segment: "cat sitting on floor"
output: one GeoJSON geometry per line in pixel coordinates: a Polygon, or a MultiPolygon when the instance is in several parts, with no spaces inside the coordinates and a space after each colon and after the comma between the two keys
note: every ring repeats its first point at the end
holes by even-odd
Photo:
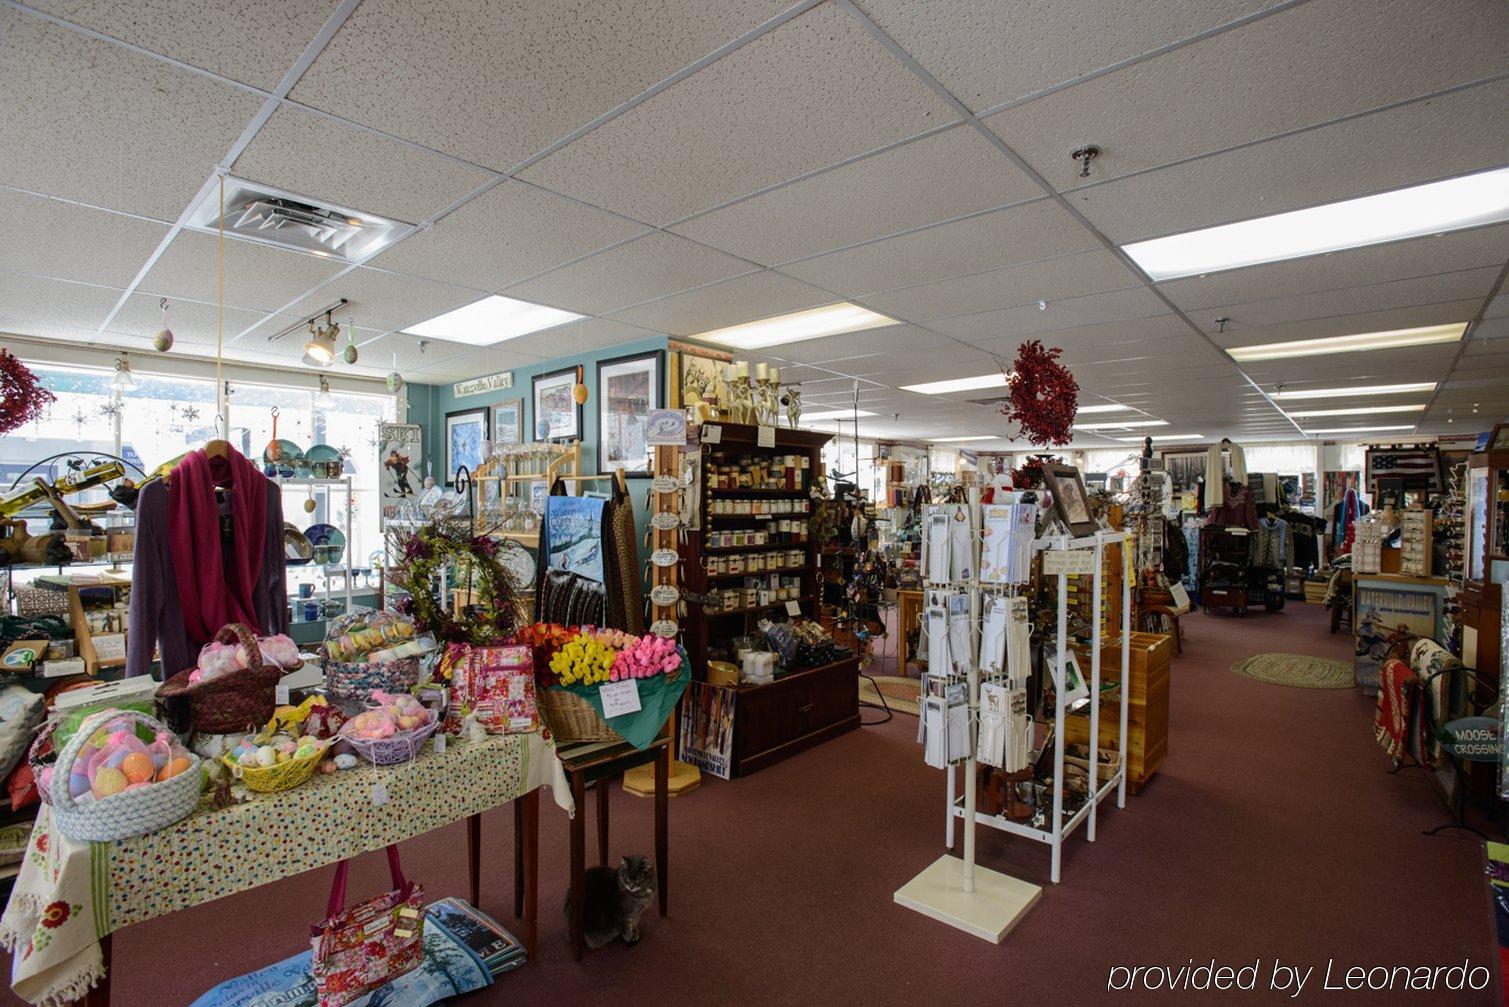
{"type": "MultiPolygon", "coordinates": [[[[654,867],[647,857],[636,855],[623,857],[617,869],[599,866],[587,868],[585,875],[583,918],[583,940],[590,949],[602,948],[620,936],[631,947],[639,942],[639,918],[656,894],[657,881],[654,867]]],[[[565,899],[565,911],[569,938],[571,923],[571,891],[568,886],[565,899]]]]}

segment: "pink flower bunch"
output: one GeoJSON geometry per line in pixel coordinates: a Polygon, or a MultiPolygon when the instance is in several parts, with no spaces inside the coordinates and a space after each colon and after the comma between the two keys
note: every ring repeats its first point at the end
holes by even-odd
{"type": "Polygon", "coordinates": [[[680,669],[682,659],[674,640],[650,634],[640,638],[629,646],[619,651],[615,658],[610,675],[610,681],[652,677],[657,674],[673,675],[680,669]]]}

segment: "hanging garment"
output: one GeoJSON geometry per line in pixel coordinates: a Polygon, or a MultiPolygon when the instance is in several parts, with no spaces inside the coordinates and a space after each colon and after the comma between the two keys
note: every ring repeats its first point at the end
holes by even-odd
{"type": "Polygon", "coordinates": [[[643,570],[640,563],[631,496],[615,475],[612,497],[608,505],[608,516],[604,523],[606,541],[605,547],[612,569],[606,575],[612,586],[607,592],[609,627],[640,635],[644,633],[644,617],[643,570]]]}
{"type": "Polygon", "coordinates": [[[1256,508],[1250,488],[1243,484],[1227,490],[1221,505],[1210,512],[1207,524],[1242,527],[1255,531],[1258,522],[1256,508]]]}
{"type": "Polygon", "coordinates": [[[1333,546],[1342,551],[1341,547],[1348,542],[1352,527],[1357,519],[1369,513],[1370,509],[1366,503],[1362,502],[1356,491],[1348,488],[1342,500],[1333,505],[1331,521],[1331,534],[1333,546]]]}
{"type": "Polygon", "coordinates": [[[1245,462],[1245,455],[1241,446],[1228,440],[1223,441],[1209,448],[1207,454],[1204,493],[1204,506],[1208,509],[1218,508],[1221,504],[1223,495],[1223,488],[1226,482],[1223,458],[1223,450],[1229,453],[1231,462],[1230,478],[1245,487],[1247,483],[1247,472],[1245,462]]]}
{"type": "Polygon", "coordinates": [[[1407,752],[1407,739],[1412,709],[1421,687],[1421,683],[1409,666],[1397,658],[1386,661],[1380,671],[1374,730],[1376,741],[1397,765],[1407,752]]]}
{"type": "Polygon", "coordinates": [[[261,635],[287,633],[288,625],[281,490],[233,448],[225,458],[209,459],[202,450],[187,454],[168,478],[148,481],[139,491],[125,675],[148,674],[155,652],[160,653],[165,678],[194,665],[199,649],[228,621],[243,621],[261,635]],[[216,483],[230,486],[223,500],[216,499],[216,483]]]}
{"type": "Polygon", "coordinates": [[[1271,569],[1288,570],[1290,553],[1288,523],[1281,519],[1265,518],[1259,521],[1257,529],[1252,537],[1251,554],[1251,562],[1253,566],[1271,569]]]}

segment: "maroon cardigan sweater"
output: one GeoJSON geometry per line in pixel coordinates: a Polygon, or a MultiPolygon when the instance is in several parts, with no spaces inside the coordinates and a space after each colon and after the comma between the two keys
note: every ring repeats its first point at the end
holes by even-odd
{"type": "MultiPolygon", "coordinates": [[[[207,640],[191,640],[185,630],[169,541],[167,487],[161,479],[151,480],[141,488],[136,509],[136,538],[132,582],[126,672],[127,677],[149,673],[155,649],[161,652],[164,679],[196,664],[199,650],[207,640]]],[[[285,577],[286,565],[283,541],[282,491],[274,482],[266,481],[267,501],[263,554],[253,600],[258,625],[251,628],[259,634],[287,633],[289,624],[285,577]]],[[[230,512],[229,497],[221,506],[222,515],[230,512]]],[[[235,549],[235,542],[225,545],[227,551],[235,549]]]]}

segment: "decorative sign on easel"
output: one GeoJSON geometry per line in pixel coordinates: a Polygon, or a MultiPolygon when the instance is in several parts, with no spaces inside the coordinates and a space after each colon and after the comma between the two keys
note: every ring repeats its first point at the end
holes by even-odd
{"type": "Polygon", "coordinates": [[[1089,549],[1076,549],[1072,550],[1048,550],[1043,553],[1042,573],[1046,576],[1067,575],[1088,575],[1094,573],[1094,551],[1089,549]]]}

